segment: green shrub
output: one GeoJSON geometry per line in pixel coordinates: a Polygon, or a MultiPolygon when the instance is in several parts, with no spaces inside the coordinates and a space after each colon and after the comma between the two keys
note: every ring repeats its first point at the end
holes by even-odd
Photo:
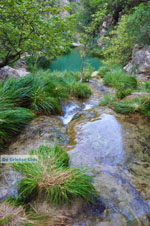
{"type": "Polygon", "coordinates": [[[37,68],[48,69],[50,65],[50,60],[48,59],[44,56],[40,57],[39,57],[37,61],[37,68]]]}
{"type": "Polygon", "coordinates": [[[105,65],[99,68],[99,75],[103,78],[107,73],[111,71],[111,68],[108,66],[105,65]]]}
{"type": "Polygon", "coordinates": [[[128,62],[132,54],[132,50],[134,46],[135,43],[132,36],[129,33],[127,29],[128,23],[128,15],[123,15],[118,25],[110,34],[111,36],[108,38],[107,36],[107,47],[105,48],[104,55],[106,59],[107,64],[111,65],[113,64],[117,64],[126,65],[128,62]]]}
{"type": "Polygon", "coordinates": [[[42,146],[38,151],[31,151],[30,154],[35,154],[39,157],[39,161],[35,164],[27,163],[22,163],[14,164],[14,168],[18,171],[23,173],[25,177],[18,183],[19,189],[19,195],[17,201],[25,202],[29,201],[33,198],[39,197],[45,200],[49,203],[59,204],[68,203],[74,198],[81,198],[86,200],[92,203],[92,196],[96,194],[95,190],[92,184],[92,177],[87,175],[86,171],[84,169],[76,168],[69,168],[69,158],[67,153],[61,148],[57,144],[53,148],[49,147],[42,146]]]}

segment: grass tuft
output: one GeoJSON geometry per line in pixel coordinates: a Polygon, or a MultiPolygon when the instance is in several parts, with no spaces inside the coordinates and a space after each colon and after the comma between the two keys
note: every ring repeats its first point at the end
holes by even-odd
{"type": "Polygon", "coordinates": [[[19,164],[14,164],[14,168],[18,171],[23,173],[25,177],[18,183],[19,189],[19,195],[17,199],[22,202],[27,202],[32,199],[39,197],[41,197],[45,200],[50,203],[59,204],[69,203],[73,198],[79,198],[84,199],[90,202],[93,201],[92,197],[97,194],[92,183],[92,177],[86,174],[86,170],[78,168],[69,168],[69,157],[67,153],[63,149],[57,145],[53,147],[41,146],[38,151],[31,151],[30,154],[38,155],[39,159],[38,163],[33,164],[27,163],[19,164]]]}
{"type": "Polygon", "coordinates": [[[23,77],[24,78],[14,79],[12,78],[7,80],[0,83],[0,145],[1,145],[14,135],[18,134],[22,129],[25,126],[34,118],[34,114],[56,114],[60,113],[61,109],[61,104],[64,100],[70,96],[74,96],[80,98],[84,98],[88,97],[91,93],[89,89],[86,84],[80,83],[78,80],[78,73],[68,73],[70,72],[62,73],[56,72],[52,73],[49,71],[45,71],[39,70],[31,75],[23,77]]]}

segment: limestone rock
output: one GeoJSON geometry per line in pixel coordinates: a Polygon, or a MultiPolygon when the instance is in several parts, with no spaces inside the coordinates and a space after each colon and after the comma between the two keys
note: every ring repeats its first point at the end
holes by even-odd
{"type": "Polygon", "coordinates": [[[99,72],[98,71],[94,71],[91,75],[92,78],[94,78],[98,76],[99,72]]]}
{"type": "Polygon", "coordinates": [[[137,98],[149,96],[150,94],[150,93],[146,92],[133,92],[133,93],[127,96],[122,100],[126,101],[130,101],[133,100],[137,98]]]}
{"type": "Polygon", "coordinates": [[[16,78],[23,77],[28,74],[30,73],[28,72],[27,72],[25,68],[15,69],[8,66],[6,66],[0,69],[0,80],[5,80],[11,78],[16,78]]]}
{"type": "Polygon", "coordinates": [[[8,66],[6,66],[0,69],[0,80],[4,80],[10,78],[15,78],[20,77],[18,72],[16,72],[18,71],[8,66]]]}
{"type": "Polygon", "coordinates": [[[146,46],[142,48],[140,48],[136,45],[133,51],[132,55],[132,59],[124,68],[124,70],[128,73],[133,73],[139,75],[139,74],[142,75],[140,74],[146,75],[144,76],[150,75],[150,46],[146,46]]]}

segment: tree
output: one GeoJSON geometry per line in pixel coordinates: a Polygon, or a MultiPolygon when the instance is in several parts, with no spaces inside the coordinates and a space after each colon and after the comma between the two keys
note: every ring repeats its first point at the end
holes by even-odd
{"type": "Polygon", "coordinates": [[[46,55],[50,57],[55,56],[63,51],[66,44],[69,40],[71,34],[70,27],[71,20],[67,20],[67,17],[64,21],[60,16],[61,9],[56,5],[54,0],[41,1],[37,0],[0,0],[0,63],[0,67],[11,64],[18,60],[25,52],[30,53],[39,53],[42,55],[46,55]]]}
{"type": "Polygon", "coordinates": [[[88,54],[92,49],[95,43],[95,38],[99,32],[99,25],[102,23],[104,15],[105,15],[105,9],[102,11],[100,11],[95,14],[92,15],[92,18],[91,23],[87,24],[87,26],[83,26],[85,25],[79,22],[80,30],[83,32],[80,32],[80,41],[79,39],[80,44],[81,44],[79,49],[81,60],[81,77],[80,81],[82,81],[84,77],[84,73],[85,59],[88,54]]]}

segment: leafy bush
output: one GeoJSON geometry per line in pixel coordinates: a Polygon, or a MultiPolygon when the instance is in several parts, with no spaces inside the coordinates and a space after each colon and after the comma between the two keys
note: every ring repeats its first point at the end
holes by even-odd
{"type": "Polygon", "coordinates": [[[113,31],[109,33],[109,36],[105,37],[104,40],[107,44],[105,49],[104,51],[104,55],[106,59],[107,64],[117,64],[126,65],[130,59],[135,44],[144,45],[149,45],[150,43],[150,35],[149,31],[150,17],[150,5],[148,2],[147,4],[143,3],[140,4],[138,3],[139,4],[139,5],[132,10],[130,14],[121,16],[121,19],[118,24],[113,31]]]}
{"type": "Polygon", "coordinates": [[[118,25],[115,30],[114,30],[110,33],[111,35],[111,37],[104,41],[108,41],[107,46],[104,52],[104,55],[106,59],[105,63],[106,62],[111,65],[112,64],[117,64],[126,65],[128,62],[132,54],[132,50],[134,46],[135,42],[133,41],[133,37],[129,34],[127,29],[128,19],[128,15],[123,15],[118,25]]]}
{"type": "Polygon", "coordinates": [[[150,6],[149,2],[148,4],[141,3],[136,7],[135,8],[133,13],[129,15],[128,20],[127,27],[127,31],[129,35],[134,41],[134,43],[136,43],[144,45],[149,45],[150,43],[150,35],[149,31],[150,17],[150,6]]]}
{"type": "Polygon", "coordinates": [[[92,196],[96,194],[95,190],[92,184],[92,177],[87,175],[85,169],[75,168],[69,168],[69,157],[67,153],[61,148],[56,144],[53,148],[45,146],[40,147],[36,152],[35,150],[30,152],[31,156],[33,154],[39,156],[39,160],[36,164],[26,163],[22,163],[14,164],[14,168],[18,171],[23,173],[25,177],[18,183],[19,189],[19,195],[17,199],[19,201],[26,202],[34,198],[40,197],[45,200],[49,203],[53,203],[58,204],[68,203],[74,198],[81,198],[86,200],[92,203],[92,196]]]}

